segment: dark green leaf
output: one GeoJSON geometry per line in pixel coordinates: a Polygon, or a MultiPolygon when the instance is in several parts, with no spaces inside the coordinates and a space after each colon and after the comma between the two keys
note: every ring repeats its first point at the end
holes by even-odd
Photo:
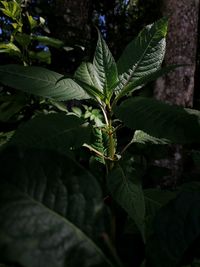
{"type": "Polygon", "coordinates": [[[133,129],[145,131],[147,133],[158,138],[164,138],[176,143],[181,143],[200,142],[200,134],[199,117],[195,115],[189,113],[182,108],[177,106],[173,106],[151,98],[135,97],[136,98],[129,99],[123,102],[120,106],[116,108],[115,112],[116,116],[122,120],[125,124],[127,126],[133,129]]]}
{"type": "Polygon", "coordinates": [[[19,44],[21,45],[19,46],[26,47],[30,44],[31,41],[30,36],[30,35],[23,33],[19,33],[15,35],[15,39],[18,43],[19,44]]]}
{"type": "Polygon", "coordinates": [[[132,142],[142,144],[151,144],[158,145],[156,144],[162,145],[167,144],[170,142],[166,139],[163,139],[154,137],[140,130],[136,130],[134,134],[134,136],[132,142]]]}
{"type": "Polygon", "coordinates": [[[91,128],[83,124],[83,120],[78,118],[77,116],[61,114],[50,114],[46,115],[41,115],[34,118],[23,125],[15,132],[14,136],[10,139],[9,145],[14,145],[25,149],[30,148],[34,148],[49,149],[56,150],[62,153],[66,152],[72,147],[80,147],[84,143],[90,141],[91,128]]]}
{"type": "Polygon", "coordinates": [[[200,234],[200,191],[197,187],[195,191],[184,191],[178,195],[176,199],[172,201],[162,208],[161,209],[156,217],[154,224],[154,233],[152,237],[147,244],[147,257],[149,262],[155,267],[176,267],[181,260],[184,253],[200,234]]]}
{"type": "Polygon", "coordinates": [[[10,119],[17,113],[27,104],[27,100],[24,94],[20,93],[12,95],[1,95],[0,98],[0,121],[6,122],[7,121],[10,119]]]}
{"type": "MultiPolygon", "coordinates": [[[[105,149],[103,139],[102,129],[97,127],[95,127],[93,128],[92,143],[92,147],[98,151],[101,155],[104,155],[105,153],[105,149]]],[[[105,163],[104,157],[99,155],[95,155],[94,158],[95,159],[102,163],[102,164],[106,164],[105,163]]]]}
{"type": "Polygon", "coordinates": [[[29,55],[30,59],[40,62],[43,62],[49,64],[51,63],[51,52],[49,51],[41,51],[37,52],[33,51],[29,51],[29,55]]]}
{"type": "Polygon", "coordinates": [[[1,169],[0,192],[0,262],[9,262],[17,263],[23,266],[38,267],[38,266],[61,267],[69,266],[70,267],[80,266],[87,267],[95,267],[112,266],[101,251],[94,242],[98,242],[98,238],[105,230],[102,219],[103,209],[101,190],[94,177],[71,159],[49,151],[45,152],[34,150],[30,150],[25,153],[21,152],[17,154],[12,149],[10,153],[6,153],[1,156],[1,169]]]}
{"type": "Polygon", "coordinates": [[[145,227],[144,229],[145,209],[144,197],[143,194],[142,187],[141,183],[137,180],[135,172],[125,173],[123,169],[119,166],[111,171],[107,178],[108,184],[108,186],[114,198],[126,211],[128,214],[134,221],[136,225],[140,231],[144,239],[144,235],[145,227]]]}
{"type": "Polygon", "coordinates": [[[102,90],[100,81],[99,81],[96,73],[96,69],[94,67],[92,63],[88,62],[83,62],[78,68],[75,73],[74,78],[85,83],[94,87],[98,89],[99,89],[99,91],[103,92],[102,90]]]}
{"type": "Polygon", "coordinates": [[[106,43],[101,35],[99,31],[98,32],[98,40],[96,49],[94,57],[93,64],[95,68],[98,81],[99,81],[101,90],[104,92],[105,97],[111,98],[110,97],[112,93],[113,86],[118,80],[118,76],[116,64],[114,59],[106,43]]]}
{"type": "Polygon", "coordinates": [[[152,232],[152,225],[155,217],[159,210],[170,201],[176,197],[178,193],[178,191],[174,191],[164,190],[156,188],[150,188],[144,190],[145,205],[146,211],[145,218],[146,224],[146,233],[148,237],[152,232]]]}
{"type": "Polygon", "coordinates": [[[118,92],[117,91],[119,88],[118,86],[116,89],[117,97],[117,99],[119,99],[123,96],[141,88],[141,87],[150,82],[154,81],[158,78],[170,72],[179,67],[181,66],[177,65],[172,65],[170,66],[164,67],[153,72],[148,73],[150,72],[144,74],[144,76],[142,76],[132,81],[127,83],[128,84],[124,86],[123,89],[118,92]]]}
{"type": "Polygon", "coordinates": [[[167,31],[167,20],[164,18],[144,28],[140,33],[137,38],[130,43],[126,48],[123,53],[118,62],[118,69],[120,76],[120,84],[116,87],[116,92],[119,93],[131,82],[135,82],[138,79],[140,79],[145,76],[148,76],[153,73],[159,69],[163,60],[165,52],[165,47],[166,45],[165,38],[167,31]]]}
{"type": "Polygon", "coordinates": [[[63,47],[64,46],[64,42],[58,39],[53,38],[45,36],[37,35],[32,35],[31,38],[33,40],[35,40],[42,44],[50,46],[57,48],[63,47]]]}
{"type": "Polygon", "coordinates": [[[13,88],[18,89],[27,93],[49,98],[53,98],[55,100],[59,101],[63,101],[73,99],[78,99],[78,100],[90,98],[80,86],[71,79],[62,79],[63,76],[60,74],[41,67],[26,67],[18,65],[4,65],[0,67],[0,82],[4,84],[13,88]]]}

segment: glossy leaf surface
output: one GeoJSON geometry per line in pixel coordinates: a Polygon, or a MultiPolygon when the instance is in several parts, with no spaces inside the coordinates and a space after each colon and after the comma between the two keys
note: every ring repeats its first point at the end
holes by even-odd
{"type": "Polygon", "coordinates": [[[106,43],[100,33],[98,31],[98,40],[96,48],[94,57],[93,64],[96,70],[97,77],[100,83],[101,90],[103,91],[105,96],[109,97],[112,92],[113,86],[118,80],[117,67],[114,59],[106,43]]]}
{"type": "Polygon", "coordinates": [[[134,82],[138,79],[140,79],[145,76],[147,76],[157,71],[160,67],[164,57],[166,43],[165,38],[167,31],[167,20],[164,18],[144,28],[134,40],[127,46],[119,59],[117,64],[120,77],[120,82],[116,89],[116,93],[120,93],[130,82],[134,82]]]}
{"type": "Polygon", "coordinates": [[[78,99],[78,100],[90,98],[88,94],[76,83],[71,79],[63,79],[63,76],[60,74],[41,67],[26,67],[18,65],[4,65],[0,67],[0,82],[7,86],[20,90],[27,93],[49,98],[51,98],[58,101],[62,101],[74,99],[78,99]]]}

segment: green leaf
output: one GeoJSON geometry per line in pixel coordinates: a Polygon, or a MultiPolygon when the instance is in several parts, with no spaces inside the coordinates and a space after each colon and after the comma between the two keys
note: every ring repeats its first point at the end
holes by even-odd
{"type": "Polygon", "coordinates": [[[74,78],[81,81],[98,89],[101,90],[101,86],[100,81],[99,81],[97,76],[96,71],[93,64],[89,62],[83,62],[78,68],[75,73],[74,78]]]}
{"type": "Polygon", "coordinates": [[[108,184],[108,186],[114,199],[125,209],[128,214],[134,221],[136,225],[140,231],[144,239],[145,239],[145,228],[144,224],[145,214],[145,208],[144,197],[141,183],[136,179],[137,175],[134,171],[128,172],[125,173],[123,169],[119,166],[117,167],[111,171],[107,178],[108,184]]]}
{"type": "Polygon", "coordinates": [[[18,20],[20,18],[21,12],[21,6],[14,0],[12,1],[1,1],[1,3],[4,7],[5,8],[1,8],[1,11],[7,16],[14,20],[18,20]]]}
{"type": "Polygon", "coordinates": [[[148,134],[158,138],[162,138],[167,139],[175,143],[183,143],[200,142],[200,134],[199,117],[195,115],[189,113],[181,107],[175,106],[170,105],[154,99],[153,98],[135,97],[136,98],[129,99],[123,102],[120,106],[116,108],[115,112],[116,116],[122,120],[125,124],[127,126],[133,129],[145,131],[148,134]]]}
{"type": "Polygon", "coordinates": [[[96,97],[96,96],[101,99],[104,97],[103,93],[101,89],[101,84],[97,76],[96,70],[95,69],[92,63],[87,62],[83,62],[78,68],[75,73],[74,77],[77,82],[84,87],[85,90],[88,91],[89,94],[96,97]]]}
{"type": "Polygon", "coordinates": [[[145,206],[146,210],[145,219],[146,232],[147,238],[150,236],[151,236],[153,229],[153,224],[155,217],[161,208],[167,204],[173,199],[176,197],[179,191],[175,190],[177,191],[164,190],[157,188],[150,188],[144,190],[145,206]]]}
{"type": "Polygon", "coordinates": [[[5,145],[7,143],[14,133],[14,131],[10,131],[8,132],[0,132],[0,146],[5,145]]]}
{"type": "Polygon", "coordinates": [[[37,52],[33,51],[29,51],[29,57],[33,60],[40,61],[38,62],[43,62],[47,64],[51,64],[51,52],[49,51],[41,51],[37,52]]]}
{"type": "Polygon", "coordinates": [[[159,69],[163,60],[165,52],[165,48],[166,44],[165,38],[167,31],[167,19],[164,18],[146,27],[139,33],[138,37],[134,40],[127,46],[119,59],[118,64],[118,71],[120,75],[120,82],[116,89],[116,93],[120,93],[130,82],[134,82],[138,79],[140,79],[144,76],[150,75],[159,69]]]}
{"type": "MultiPolygon", "coordinates": [[[[143,190],[144,197],[145,203],[145,231],[146,239],[148,239],[150,235],[151,236],[153,229],[153,224],[155,217],[161,208],[167,204],[172,200],[176,198],[177,194],[181,191],[175,190],[173,191],[160,189],[158,188],[149,188],[143,190]]],[[[127,227],[126,231],[129,232],[135,232],[136,230],[135,223],[129,218],[127,222],[127,227]]]]}
{"type": "Polygon", "coordinates": [[[83,124],[83,120],[79,119],[77,116],[61,114],[49,114],[47,115],[41,115],[34,118],[23,125],[17,130],[11,139],[8,145],[13,146],[17,146],[21,148],[31,148],[50,149],[55,150],[61,153],[67,153],[71,147],[80,147],[84,142],[90,142],[91,128],[83,124]]]}
{"type": "Polygon", "coordinates": [[[80,86],[71,79],[62,79],[63,76],[60,74],[41,67],[27,67],[16,65],[10,64],[12,65],[6,65],[0,66],[0,82],[15,89],[21,90],[21,91],[43,97],[51,98],[57,101],[64,101],[74,99],[80,100],[82,99],[86,99],[90,98],[80,86]]]}
{"type": "Polygon", "coordinates": [[[169,143],[169,140],[162,138],[157,138],[148,134],[143,131],[139,130],[136,130],[134,134],[134,136],[132,142],[136,143],[145,144],[164,145],[169,143]]]}
{"type": "MultiPolygon", "coordinates": [[[[93,132],[92,139],[92,147],[98,151],[102,155],[106,154],[105,153],[105,149],[103,139],[102,129],[97,127],[93,127],[93,131],[92,134],[93,132]]],[[[103,156],[97,155],[95,155],[94,158],[96,160],[103,164],[105,164],[105,160],[103,156]]]]}
{"type": "Polygon", "coordinates": [[[17,155],[15,151],[11,150],[10,152],[5,152],[1,157],[2,166],[1,164],[0,197],[0,262],[4,262],[17,263],[22,266],[36,267],[41,266],[58,267],[73,266],[94,267],[113,266],[94,242],[98,242],[98,238],[105,230],[103,219],[103,207],[101,191],[99,186],[94,177],[79,165],[68,157],[64,157],[49,151],[43,152],[39,150],[30,150],[25,153],[19,152],[17,155]]]}
{"type": "Polygon", "coordinates": [[[28,47],[28,45],[29,45],[31,41],[30,39],[30,35],[23,33],[19,33],[15,35],[15,38],[18,43],[23,47],[28,47]]]}
{"type": "Polygon", "coordinates": [[[15,45],[13,43],[9,42],[10,43],[0,43],[0,53],[7,53],[11,55],[12,57],[12,55],[16,56],[21,57],[21,52],[19,48],[15,45]]]}
{"type": "Polygon", "coordinates": [[[136,90],[141,89],[141,87],[150,82],[154,81],[158,78],[164,75],[165,75],[171,71],[181,66],[179,65],[172,65],[170,66],[164,67],[153,72],[149,74],[150,73],[145,73],[144,76],[142,76],[132,81],[127,83],[128,84],[123,87],[124,88],[119,90],[120,86],[120,83],[116,88],[115,90],[117,95],[117,100],[126,95],[136,90]]]}
{"type": "Polygon", "coordinates": [[[147,244],[147,259],[153,266],[158,267],[176,267],[181,260],[184,253],[190,246],[200,235],[200,192],[199,187],[192,191],[184,191],[178,195],[176,199],[171,201],[165,206],[161,209],[156,217],[154,224],[154,233],[152,237],[147,244]]]}
{"type": "Polygon", "coordinates": [[[19,94],[9,95],[1,95],[0,98],[0,121],[5,122],[12,118],[16,113],[17,113],[27,104],[27,100],[25,96],[21,94],[17,93],[19,94]]]}
{"type": "Polygon", "coordinates": [[[37,35],[32,35],[31,38],[33,40],[35,40],[42,44],[49,46],[55,47],[56,48],[60,48],[64,46],[64,42],[58,39],[45,36],[37,35]]]}
{"type": "Polygon", "coordinates": [[[38,26],[38,24],[37,20],[34,19],[31,15],[27,15],[27,16],[31,30],[32,30],[38,26]]]}
{"type": "MultiPolygon", "coordinates": [[[[164,190],[156,188],[148,188],[150,189],[145,189],[144,192],[146,206],[146,210],[150,213],[152,213],[151,210],[155,210],[157,212],[161,207],[165,205],[171,200],[175,198],[177,194],[177,191],[164,190]]],[[[153,212],[153,215],[155,215],[155,212],[153,212]]]]}
{"type": "Polygon", "coordinates": [[[93,63],[94,66],[96,71],[97,78],[100,84],[100,88],[104,93],[105,97],[110,99],[110,98],[112,94],[114,84],[116,84],[118,80],[118,76],[116,64],[114,59],[106,43],[101,35],[99,31],[98,32],[98,40],[95,52],[93,63]]]}

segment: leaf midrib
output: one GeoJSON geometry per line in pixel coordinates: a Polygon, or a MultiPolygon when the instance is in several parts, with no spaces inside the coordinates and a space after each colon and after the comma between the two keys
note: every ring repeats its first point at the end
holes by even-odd
{"type": "MultiPolygon", "coordinates": [[[[39,77],[35,78],[33,77],[28,75],[24,75],[17,73],[13,71],[6,71],[6,72],[6,73],[10,74],[14,75],[12,76],[17,76],[21,78],[31,79],[34,80],[46,82],[50,83],[54,85],[55,85],[57,80],[54,82],[50,80],[46,80],[41,78],[37,78],[39,77]]],[[[1,72],[5,73],[5,72],[5,71],[3,71],[0,69],[0,73],[1,72]]],[[[58,75],[61,77],[63,76],[59,74],[55,74],[58,75]]],[[[52,75],[54,75],[53,72],[52,75]]]]}
{"type": "MultiPolygon", "coordinates": [[[[149,49],[150,45],[152,42],[154,38],[157,33],[157,29],[156,31],[152,37],[151,38],[148,45],[144,51],[138,62],[138,63],[135,64],[135,69],[131,74],[126,82],[123,86],[123,88],[120,93],[120,94],[123,93],[123,92],[125,88],[133,77],[134,77],[134,75],[137,69],[139,64],[140,64],[143,59],[145,55],[147,50],[149,49]]],[[[161,39],[162,40],[164,37],[161,39]]]]}

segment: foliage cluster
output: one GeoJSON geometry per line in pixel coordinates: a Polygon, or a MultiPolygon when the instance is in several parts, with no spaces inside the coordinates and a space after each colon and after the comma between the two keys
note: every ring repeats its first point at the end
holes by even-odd
{"type": "MultiPolygon", "coordinates": [[[[49,99],[58,107],[47,114],[34,115],[9,136],[1,147],[0,212],[0,262],[7,264],[16,264],[33,267],[44,266],[54,267],[75,266],[133,266],[131,251],[128,261],[122,254],[121,237],[128,233],[140,237],[141,242],[145,247],[145,254],[139,260],[138,266],[155,267],[183,266],[192,262],[193,266],[198,266],[198,249],[194,253],[193,258],[188,261],[184,258],[188,249],[195,244],[198,248],[200,231],[200,185],[198,181],[189,182],[171,191],[158,188],[146,188],[144,184],[144,174],[147,168],[146,159],[151,153],[170,143],[184,144],[199,143],[200,129],[199,121],[200,115],[198,111],[168,105],[157,100],[140,96],[137,92],[147,83],[173,70],[176,66],[161,67],[165,52],[167,28],[167,21],[165,18],[145,27],[133,41],[128,44],[116,63],[105,41],[99,31],[93,62],[83,62],[71,78],[42,67],[15,65],[0,65],[0,82],[4,85],[29,94],[49,99]],[[85,102],[87,105],[72,108],[70,113],[61,101],[75,100],[85,102]],[[118,134],[125,126],[131,130],[132,136],[126,144],[122,143],[118,134]],[[123,212],[124,223],[119,228],[120,212],[123,212]]],[[[193,151],[194,161],[199,162],[199,153],[193,151]]]]}

